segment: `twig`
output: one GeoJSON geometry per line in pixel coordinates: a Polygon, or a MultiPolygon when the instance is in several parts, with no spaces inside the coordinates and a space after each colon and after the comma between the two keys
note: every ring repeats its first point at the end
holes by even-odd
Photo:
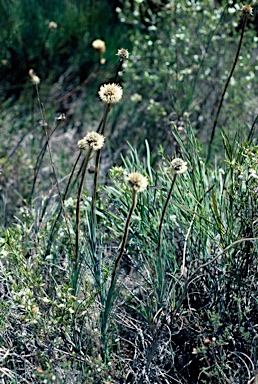
{"type": "MultiPolygon", "coordinates": [[[[62,204],[61,206],[54,222],[52,226],[51,231],[48,242],[48,245],[45,253],[45,257],[50,253],[54,232],[56,225],[61,215],[62,211],[62,204]]],[[[62,200],[64,202],[67,196],[69,189],[76,167],[81,156],[81,152],[80,152],[75,162],[66,187],[62,200]]]]}
{"type": "Polygon", "coordinates": [[[158,239],[158,244],[157,251],[159,257],[161,252],[162,236],[162,228],[164,220],[165,215],[168,205],[173,189],[177,177],[177,173],[175,173],[173,178],[172,182],[167,198],[164,206],[162,212],[159,226],[158,239]]]}
{"type": "Polygon", "coordinates": [[[90,148],[87,155],[87,160],[85,160],[82,170],[81,180],[79,185],[77,197],[76,210],[76,226],[75,233],[76,237],[75,242],[75,266],[77,266],[79,258],[79,241],[80,221],[80,204],[82,192],[85,176],[88,163],[92,150],[92,148],[90,148]]]}
{"type": "Polygon", "coordinates": [[[137,192],[133,187],[132,192],[133,190],[132,197],[132,204],[126,221],[125,228],[120,249],[120,251],[115,261],[114,267],[112,272],[110,286],[108,291],[107,298],[105,305],[105,308],[103,316],[104,322],[103,320],[102,327],[102,339],[104,346],[105,350],[106,348],[106,334],[108,326],[108,319],[109,315],[112,305],[112,299],[116,284],[117,274],[118,267],[123,255],[128,236],[129,231],[129,227],[132,215],[135,209],[137,202],[137,192]]]}
{"type": "MultiPolygon", "coordinates": [[[[63,202],[58,180],[54,164],[51,151],[50,145],[49,143],[50,137],[47,130],[45,125],[44,124],[44,128],[47,140],[46,140],[48,152],[49,153],[50,161],[53,173],[56,181],[57,189],[60,199],[62,209],[64,213],[65,221],[67,229],[71,243],[72,244],[71,234],[70,231],[66,215],[65,208],[63,202]]],[[[37,84],[35,84],[37,95],[40,111],[42,118],[43,122],[45,122],[45,116],[43,108],[40,100],[39,89],[37,84]]]]}
{"type": "Polygon", "coordinates": [[[186,275],[185,271],[186,255],[187,241],[190,234],[191,229],[193,225],[196,215],[197,210],[198,208],[198,204],[195,209],[195,210],[192,221],[191,222],[185,238],[184,246],[183,251],[183,257],[181,270],[181,274],[185,276],[186,275]]]}
{"type": "Polygon", "coordinates": [[[248,18],[248,15],[245,15],[244,18],[242,29],[237,51],[233,65],[231,71],[229,75],[222,94],[217,111],[214,122],[211,134],[211,136],[208,148],[208,153],[206,163],[209,161],[211,153],[211,148],[213,141],[218,121],[219,116],[223,103],[226,92],[233,74],[239,57],[241,46],[243,41],[244,33],[246,26],[248,18]]]}

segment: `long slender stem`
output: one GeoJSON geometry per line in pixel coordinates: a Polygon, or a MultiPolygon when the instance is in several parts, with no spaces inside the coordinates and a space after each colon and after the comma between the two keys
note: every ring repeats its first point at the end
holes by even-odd
{"type": "Polygon", "coordinates": [[[92,224],[95,228],[96,222],[96,212],[95,207],[96,203],[97,191],[98,179],[99,171],[100,159],[101,155],[101,151],[100,149],[97,153],[96,157],[95,168],[94,176],[93,189],[91,203],[91,212],[92,224]]]}
{"type": "MultiPolygon", "coordinates": [[[[96,214],[96,205],[97,191],[98,181],[99,169],[101,153],[101,148],[97,153],[96,157],[95,166],[94,178],[92,195],[91,204],[91,216],[92,244],[95,244],[96,214]]],[[[111,104],[108,104],[104,113],[104,115],[101,121],[102,123],[99,127],[100,130],[101,128],[101,134],[104,134],[106,128],[108,115],[111,109],[111,104]]],[[[92,247],[92,256],[95,264],[96,260],[95,251],[95,247],[96,246],[92,247]]]]}
{"type": "Polygon", "coordinates": [[[164,206],[162,212],[159,226],[158,241],[158,246],[157,250],[159,257],[161,252],[162,236],[162,230],[164,219],[169,202],[173,189],[177,177],[177,173],[175,173],[173,178],[172,182],[167,198],[164,206]]]}
{"type": "Polygon", "coordinates": [[[251,127],[250,132],[249,132],[247,141],[250,142],[251,139],[253,135],[255,126],[258,120],[258,115],[257,115],[251,127]]]}
{"type": "Polygon", "coordinates": [[[207,162],[209,161],[211,153],[211,149],[218,121],[219,116],[223,103],[226,92],[233,74],[239,57],[241,47],[243,40],[245,30],[248,18],[248,15],[245,15],[244,18],[241,34],[236,55],[234,61],[231,71],[229,75],[223,91],[222,94],[218,107],[214,122],[212,129],[211,136],[208,148],[207,162]]]}
{"type": "MultiPolygon", "coordinates": [[[[76,219],[75,238],[75,267],[79,266],[78,265],[79,255],[79,242],[80,222],[80,205],[83,187],[88,161],[85,160],[82,170],[81,178],[78,190],[76,208],[76,219]]],[[[88,160],[91,154],[92,150],[93,149],[90,149],[87,156],[87,160],[88,160]]]]}
{"type": "Polygon", "coordinates": [[[125,227],[125,229],[122,241],[119,254],[116,260],[115,261],[114,268],[112,274],[111,281],[111,285],[112,285],[114,280],[117,273],[117,269],[124,252],[125,246],[127,241],[129,230],[129,226],[133,212],[134,212],[137,202],[137,192],[134,188],[133,191],[133,200],[132,205],[129,212],[126,222],[125,227]]]}
{"type": "Polygon", "coordinates": [[[137,191],[133,188],[132,201],[133,199],[132,204],[126,221],[125,228],[120,249],[119,253],[115,261],[114,267],[112,272],[109,290],[108,289],[107,299],[105,305],[105,309],[103,317],[102,332],[102,337],[104,345],[105,345],[106,339],[106,334],[108,326],[108,319],[109,315],[112,305],[113,294],[115,289],[118,271],[118,267],[123,255],[128,236],[130,223],[132,215],[135,209],[137,202],[137,191]]]}
{"type": "MultiPolygon", "coordinates": [[[[52,169],[56,182],[57,189],[59,197],[60,197],[61,207],[64,213],[64,215],[67,231],[72,245],[72,243],[71,235],[67,219],[66,214],[61,193],[58,179],[52,156],[52,154],[50,146],[50,136],[47,130],[45,124],[44,127],[46,138],[46,142],[51,164],[52,169]]],[[[39,107],[43,123],[46,121],[45,116],[44,110],[40,100],[39,89],[36,83],[36,86],[35,84],[37,96],[39,107]]]]}
{"type": "MultiPolygon", "coordinates": [[[[77,198],[76,211],[76,218],[75,239],[75,280],[77,283],[79,272],[79,247],[80,225],[80,203],[87,166],[89,157],[92,151],[92,148],[88,154],[88,158],[84,165],[82,169],[81,180],[79,186],[77,198]]],[[[101,150],[101,148],[97,153],[96,157],[94,178],[92,198],[91,201],[91,217],[93,241],[95,237],[96,219],[96,215],[95,210],[97,189],[99,169],[101,150]]],[[[101,134],[104,134],[107,122],[108,115],[111,109],[112,104],[108,104],[105,111],[102,119],[102,123],[99,127],[101,130],[101,134]]],[[[95,251],[93,248],[93,258],[95,261],[95,251]]]]}
{"type": "Polygon", "coordinates": [[[30,200],[31,202],[32,198],[34,191],[38,175],[43,159],[47,149],[48,143],[51,137],[57,128],[59,124],[58,125],[55,121],[55,124],[53,124],[52,128],[47,138],[45,143],[38,156],[36,164],[34,170],[34,176],[33,183],[30,195],[30,200]]]}
{"type": "Polygon", "coordinates": [[[188,237],[189,237],[196,215],[197,210],[198,208],[198,204],[195,209],[195,210],[192,221],[191,222],[186,235],[183,250],[183,256],[182,261],[181,274],[184,276],[186,276],[186,266],[185,268],[186,260],[186,253],[188,237]]]}
{"type": "MultiPolygon", "coordinates": [[[[101,148],[97,153],[95,165],[94,181],[93,186],[93,191],[92,195],[91,208],[92,220],[95,220],[95,207],[97,190],[97,186],[99,170],[100,159],[101,153],[101,148]]],[[[104,135],[107,123],[107,121],[108,115],[111,109],[111,104],[108,104],[105,111],[102,121],[102,125],[101,134],[104,135]]]]}
{"type": "MultiPolygon", "coordinates": [[[[54,234],[55,226],[56,228],[57,222],[58,222],[62,212],[62,204],[61,206],[58,213],[52,226],[51,231],[48,242],[48,245],[45,254],[45,258],[50,252],[50,251],[54,234]]],[[[64,194],[62,198],[63,204],[64,202],[68,193],[70,185],[78,163],[81,156],[81,152],[80,152],[75,162],[66,187],[64,194]]]]}

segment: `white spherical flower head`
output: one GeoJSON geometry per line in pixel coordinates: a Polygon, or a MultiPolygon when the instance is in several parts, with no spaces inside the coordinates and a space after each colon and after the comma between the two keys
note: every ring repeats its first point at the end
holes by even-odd
{"type": "Polygon", "coordinates": [[[105,138],[104,137],[103,135],[99,134],[96,132],[90,132],[81,140],[79,140],[77,144],[79,149],[86,149],[89,147],[90,147],[95,151],[99,150],[103,147],[105,138]]]}
{"type": "Polygon", "coordinates": [[[141,174],[137,172],[135,172],[128,175],[127,180],[130,186],[137,192],[142,192],[146,189],[148,185],[148,181],[146,177],[145,177],[141,174]]]}
{"type": "Polygon", "coordinates": [[[128,59],[129,55],[129,53],[127,49],[121,48],[122,49],[118,49],[118,51],[117,55],[118,55],[120,60],[123,61],[127,59],[128,59]]]}
{"type": "Polygon", "coordinates": [[[101,86],[99,91],[98,93],[100,98],[104,103],[109,104],[115,104],[119,102],[122,98],[123,94],[123,90],[121,86],[118,84],[113,83],[111,84],[105,84],[101,86]]]}
{"type": "Polygon", "coordinates": [[[106,51],[106,47],[105,42],[100,39],[97,39],[93,41],[92,46],[94,48],[97,53],[102,54],[106,51]]]}
{"type": "Polygon", "coordinates": [[[187,171],[187,163],[180,158],[176,158],[171,161],[171,167],[173,171],[177,174],[181,174],[187,171]]]}

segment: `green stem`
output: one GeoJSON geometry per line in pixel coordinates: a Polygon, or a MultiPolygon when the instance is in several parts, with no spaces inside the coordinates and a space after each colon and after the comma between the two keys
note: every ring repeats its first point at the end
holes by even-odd
{"type": "MultiPolygon", "coordinates": [[[[52,226],[51,231],[48,242],[48,245],[45,254],[45,258],[50,252],[54,234],[55,226],[56,228],[57,222],[58,222],[62,212],[62,204],[61,206],[54,222],[52,226]]],[[[68,193],[70,184],[75,171],[76,167],[81,156],[81,152],[80,152],[76,160],[69,178],[64,194],[62,198],[63,204],[65,200],[68,193]]]]}
{"type": "Polygon", "coordinates": [[[177,173],[175,173],[173,178],[172,182],[167,198],[164,206],[162,212],[159,226],[158,241],[158,249],[157,247],[158,256],[161,256],[162,235],[162,230],[164,219],[169,202],[177,176],[177,173]]]}
{"type": "MultiPolygon", "coordinates": [[[[75,235],[76,239],[75,240],[75,261],[76,267],[78,263],[79,247],[79,241],[80,221],[80,204],[85,177],[88,161],[85,161],[83,166],[82,171],[81,179],[78,190],[76,206],[76,222],[75,235]]],[[[92,151],[92,149],[90,149],[88,154],[88,158],[89,158],[92,151]]]]}
{"type": "Polygon", "coordinates": [[[233,65],[230,73],[224,88],[219,104],[214,122],[213,126],[210,140],[208,149],[208,153],[206,163],[209,161],[211,153],[211,148],[213,141],[218,121],[219,116],[223,103],[225,95],[231,79],[233,75],[239,57],[241,46],[243,41],[244,33],[246,26],[248,18],[247,14],[244,19],[243,25],[242,27],[241,36],[239,42],[237,51],[233,65]]]}
{"type": "MultiPolygon", "coordinates": [[[[92,195],[91,204],[91,223],[92,239],[91,237],[92,243],[92,255],[94,262],[95,267],[96,265],[95,244],[96,244],[95,240],[96,226],[96,203],[97,193],[98,179],[100,162],[101,150],[101,148],[97,153],[96,157],[95,166],[94,178],[92,195]]],[[[108,104],[104,113],[104,115],[102,119],[102,125],[101,134],[104,134],[106,128],[108,115],[111,109],[111,104],[108,104]]]]}
{"type": "Polygon", "coordinates": [[[254,131],[255,126],[258,120],[258,115],[257,115],[251,127],[248,137],[247,141],[250,142],[251,138],[252,139],[254,131]]]}
{"type": "Polygon", "coordinates": [[[127,240],[128,236],[130,223],[132,215],[135,209],[137,202],[137,192],[134,188],[133,190],[132,199],[133,199],[131,207],[126,221],[124,233],[119,253],[115,261],[114,267],[112,272],[110,286],[108,291],[107,298],[105,305],[105,310],[103,316],[102,333],[102,337],[105,348],[106,350],[106,335],[108,327],[108,318],[112,307],[112,303],[114,298],[113,294],[116,286],[116,282],[118,273],[118,267],[123,255],[127,240]]]}

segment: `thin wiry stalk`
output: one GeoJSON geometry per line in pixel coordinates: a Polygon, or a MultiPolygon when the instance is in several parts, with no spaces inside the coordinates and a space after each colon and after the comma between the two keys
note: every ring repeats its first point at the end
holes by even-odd
{"type": "Polygon", "coordinates": [[[47,149],[48,143],[48,142],[53,134],[56,130],[59,124],[55,123],[57,122],[55,121],[49,134],[46,141],[37,158],[36,164],[34,170],[34,176],[33,183],[30,195],[30,200],[31,202],[34,191],[38,175],[43,159],[47,149]]]}
{"type": "Polygon", "coordinates": [[[91,204],[91,212],[92,224],[94,228],[96,225],[96,208],[95,210],[96,203],[97,189],[98,181],[99,169],[100,161],[101,151],[100,149],[97,153],[96,157],[95,168],[94,176],[93,189],[91,204]]]}
{"type": "MultiPolygon", "coordinates": [[[[50,252],[50,251],[53,239],[55,227],[56,227],[57,223],[58,222],[62,212],[62,204],[53,224],[51,230],[48,242],[48,245],[45,254],[45,258],[50,252]]],[[[62,200],[64,202],[67,196],[72,179],[76,168],[79,160],[81,156],[81,152],[80,152],[75,162],[66,187],[62,200]]]]}
{"type": "MultiPolygon", "coordinates": [[[[68,223],[64,205],[61,193],[57,176],[56,171],[53,160],[52,155],[52,154],[49,142],[50,138],[49,134],[46,128],[45,124],[42,125],[44,125],[44,129],[46,136],[46,140],[48,152],[49,153],[50,161],[53,173],[56,181],[57,189],[61,204],[62,209],[64,213],[64,216],[68,234],[70,239],[71,244],[72,244],[72,240],[70,231],[68,223]]],[[[37,84],[35,85],[36,89],[37,95],[40,111],[43,122],[43,123],[46,121],[45,116],[45,114],[40,100],[39,89],[37,84]]]]}
{"type": "MultiPolygon", "coordinates": [[[[101,148],[97,153],[96,157],[95,166],[94,180],[93,185],[93,189],[91,203],[91,218],[92,218],[91,222],[93,233],[95,233],[96,221],[96,214],[95,210],[97,190],[98,181],[99,169],[101,152],[101,148]]],[[[103,123],[102,124],[101,134],[104,135],[106,127],[108,115],[111,109],[111,104],[108,104],[105,111],[104,115],[101,121],[103,123]]]]}
{"type": "Polygon", "coordinates": [[[247,25],[248,15],[245,15],[244,18],[242,29],[237,51],[231,71],[229,75],[223,91],[222,94],[218,107],[214,122],[212,129],[211,136],[208,148],[208,153],[206,162],[210,161],[211,149],[218,121],[219,116],[223,103],[226,92],[233,74],[238,60],[243,39],[246,26],[247,25]]]}
{"type": "Polygon", "coordinates": [[[121,60],[118,67],[114,78],[114,82],[116,82],[120,71],[122,70],[123,60],[121,60]]]}
{"type": "Polygon", "coordinates": [[[137,203],[137,191],[133,188],[132,199],[132,204],[126,221],[125,228],[119,253],[115,261],[114,267],[112,272],[110,284],[105,305],[105,308],[103,316],[102,327],[102,339],[104,347],[104,351],[106,351],[107,344],[106,335],[108,327],[108,320],[114,298],[114,291],[116,286],[116,282],[118,273],[118,267],[123,255],[127,240],[129,231],[130,222],[137,203]]]}
{"type": "MultiPolygon", "coordinates": [[[[81,180],[79,186],[77,198],[76,209],[76,218],[75,239],[75,283],[77,285],[79,274],[80,265],[79,248],[80,224],[80,204],[86,171],[88,160],[92,151],[92,148],[88,154],[87,160],[83,166],[81,174],[81,180]]],[[[92,228],[92,232],[95,237],[96,217],[95,210],[97,185],[100,159],[101,149],[97,153],[95,167],[94,181],[92,198],[91,203],[91,212],[92,222],[91,220],[92,228]]],[[[111,108],[111,104],[108,104],[104,113],[103,119],[101,120],[102,124],[101,134],[103,134],[105,130],[107,122],[108,113],[110,112],[111,108]]],[[[98,127],[101,128],[101,125],[98,127]]],[[[95,258],[95,255],[92,256],[95,258]]]]}
{"type": "Polygon", "coordinates": [[[254,131],[255,126],[258,120],[258,115],[257,115],[251,127],[248,137],[247,141],[250,142],[251,138],[252,139],[254,131]]]}
{"type": "Polygon", "coordinates": [[[104,116],[102,120],[102,125],[101,134],[104,135],[106,127],[108,115],[110,111],[112,106],[111,104],[107,104],[106,110],[105,111],[104,116]]]}
{"type": "MultiPolygon", "coordinates": [[[[46,213],[47,208],[49,205],[51,201],[52,196],[56,188],[56,182],[52,187],[48,193],[48,196],[45,201],[42,207],[40,215],[38,220],[39,226],[37,227],[37,231],[39,231],[41,227],[43,220],[44,217],[46,213]]],[[[59,185],[60,184],[67,179],[67,176],[65,176],[59,181],[59,185]]],[[[61,211],[62,213],[62,210],[61,211]]]]}
{"type": "MultiPolygon", "coordinates": [[[[100,160],[101,152],[101,148],[97,153],[96,158],[95,167],[92,196],[91,203],[91,218],[90,222],[91,242],[91,253],[94,265],[95,276],[96,282],[97,280],[100,287],[101,283],[99,277],[99,268],[102,261],[97,261],[96,256],[96,229],[97,225],[96,218],[96,204],[97,192],[98,180],[100,160]]],[[[98,131],[101,130],[101,134],[104,134],[106,127],[108,114],[111,109],[111,104],[108,104],[104,113],[104,115],[99,126],[98,131]]]]}
{"type": "Polygon", "coordinates": [[[181,270],[181,274],[185,276],[185,272],[186,256],[186,251],[188,238],[190,234],[192,228],[196,215],[197,210],[198,208],[198,204],[195,209],[195,210],[192,221],[191,222],[186,235],[183,250],[183,257],[181,270]]]}
{"type": "Polygon", "coordinates": [[[212,41],[212,38],[215,34],[223,19],[225,15],[226,9],[227,8],[229,7],[229,4],[226,4],[222,12],[219,20],[215,27],[211,32],[208,37],[206,46],[204,47],[202,56],[193,80],[192,85],[193,83],[192,87],[191,96],[188,102],[188,105],[192,105],[191,104],[195,90],[200,71],[204,63],[204,61],[206,58],[207,53],[209,49],[209,47],[212,41]]]}
{"type": "MultiPolygon", "coordinates": [[[[83,186],[85,178],[86,171],[88,163],[88,161],[85,161],[83,166],[82,171],[81,179],[78,190],[76,208],[76,216],[75,241],[75,266],[77,266],[79,259],[79,241],[80,221],[80,204],[83,186]]],[[[92,151],[92,147],[88,152],[87,156],[87,160],[89,160],[92,151]]]]}
{"type": "Polygon", "coordinates": [[[173,189],[177,177],[177,173],[175,173],[173,178],[169,192],[164,206],[162,212],[159,226],[158,239],[158,244],[157,251],[159,257],[161,254],[162,236],[162,229],[165,216],[166,212],[169,202],[173,189]]]}

